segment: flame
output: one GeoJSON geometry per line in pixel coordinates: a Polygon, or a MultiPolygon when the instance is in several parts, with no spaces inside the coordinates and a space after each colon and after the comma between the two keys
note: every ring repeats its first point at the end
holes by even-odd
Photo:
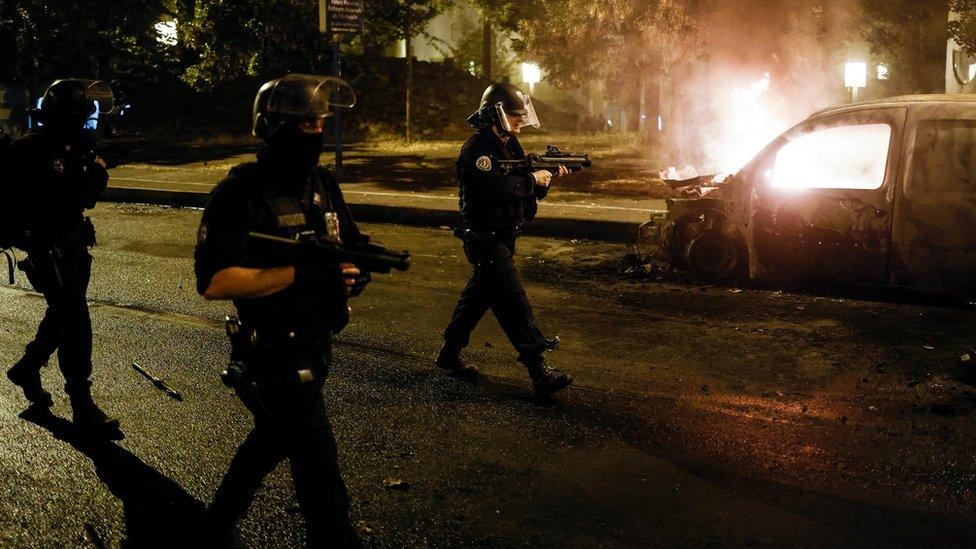
{"type": "Polygon", "coordinates": [[[776,115],[771,105],[772,99],[769,93],[772,86],[772,79],[769,73],[763,73],[762,77],[744,87],[735,87],[727,96],[728,100],[717,121],[717,136],[709,151],[715,168],[722,172],[735,173],[741,168],[771,141],[790,126],[790,122],[776,115]]]}

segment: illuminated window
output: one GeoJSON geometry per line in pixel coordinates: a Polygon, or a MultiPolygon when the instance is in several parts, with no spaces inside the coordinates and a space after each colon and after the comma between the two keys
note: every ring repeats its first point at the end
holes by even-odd
{"type": "Polygon", "coordinates": [[[916,136],[911,170],[912,174],[910,194],[924,201],[926,197],[953,195],[960,196],[976,196],[976,120],[926,120],[919,123],[916,136]]]}
{"type": "Polygon", "coordinates": [[[771,181],[773,188],[794,189],[828,188],[841,189],[876,189],[883,186],[887,164],[892,129],[888,124],[863,124],[826,128],[802,135],[794,139],[781,148],[776,155],[771,181]]]}

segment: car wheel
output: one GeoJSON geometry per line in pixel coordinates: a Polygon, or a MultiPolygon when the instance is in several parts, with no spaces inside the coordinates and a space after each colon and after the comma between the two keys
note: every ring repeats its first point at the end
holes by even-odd
{"type": "Polygon", "coordinates": [[[685,262],[689,270],[697,277],[713,282],[721,283],[733,281],[740,277],[744,263],[744,253],[741,253],[740,248],[730,237],[717,230],[706,230],[689,242],[685,252],[685,262]]]}

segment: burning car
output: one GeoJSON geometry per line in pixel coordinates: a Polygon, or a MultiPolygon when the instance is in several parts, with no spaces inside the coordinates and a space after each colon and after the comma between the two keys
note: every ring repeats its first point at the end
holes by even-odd
{"type": "Polygon", "coordinates": [[[660,248],[671,263],[712,281],[747,279],[831,282],[909,287],[966,297],[976,297],[976,96],[929,95],[901,97],[828,109],[816,113],[776,138],[738,172],[725,178],[699,177],[669,184],[681,187],[681,197],[669,199],[667,214],[656,223],[660,248]]]}

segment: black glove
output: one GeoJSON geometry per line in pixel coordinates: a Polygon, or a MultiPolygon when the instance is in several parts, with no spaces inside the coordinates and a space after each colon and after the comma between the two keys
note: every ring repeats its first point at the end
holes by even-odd
{"type": "Polygon", "coordinates": [[[350,296],[353,297],[359,296],[364,291],[367,284],[371,282],[371,273],[367,271],[362,271],[355,279],[355,283],[350,288],[350,296]]]}

